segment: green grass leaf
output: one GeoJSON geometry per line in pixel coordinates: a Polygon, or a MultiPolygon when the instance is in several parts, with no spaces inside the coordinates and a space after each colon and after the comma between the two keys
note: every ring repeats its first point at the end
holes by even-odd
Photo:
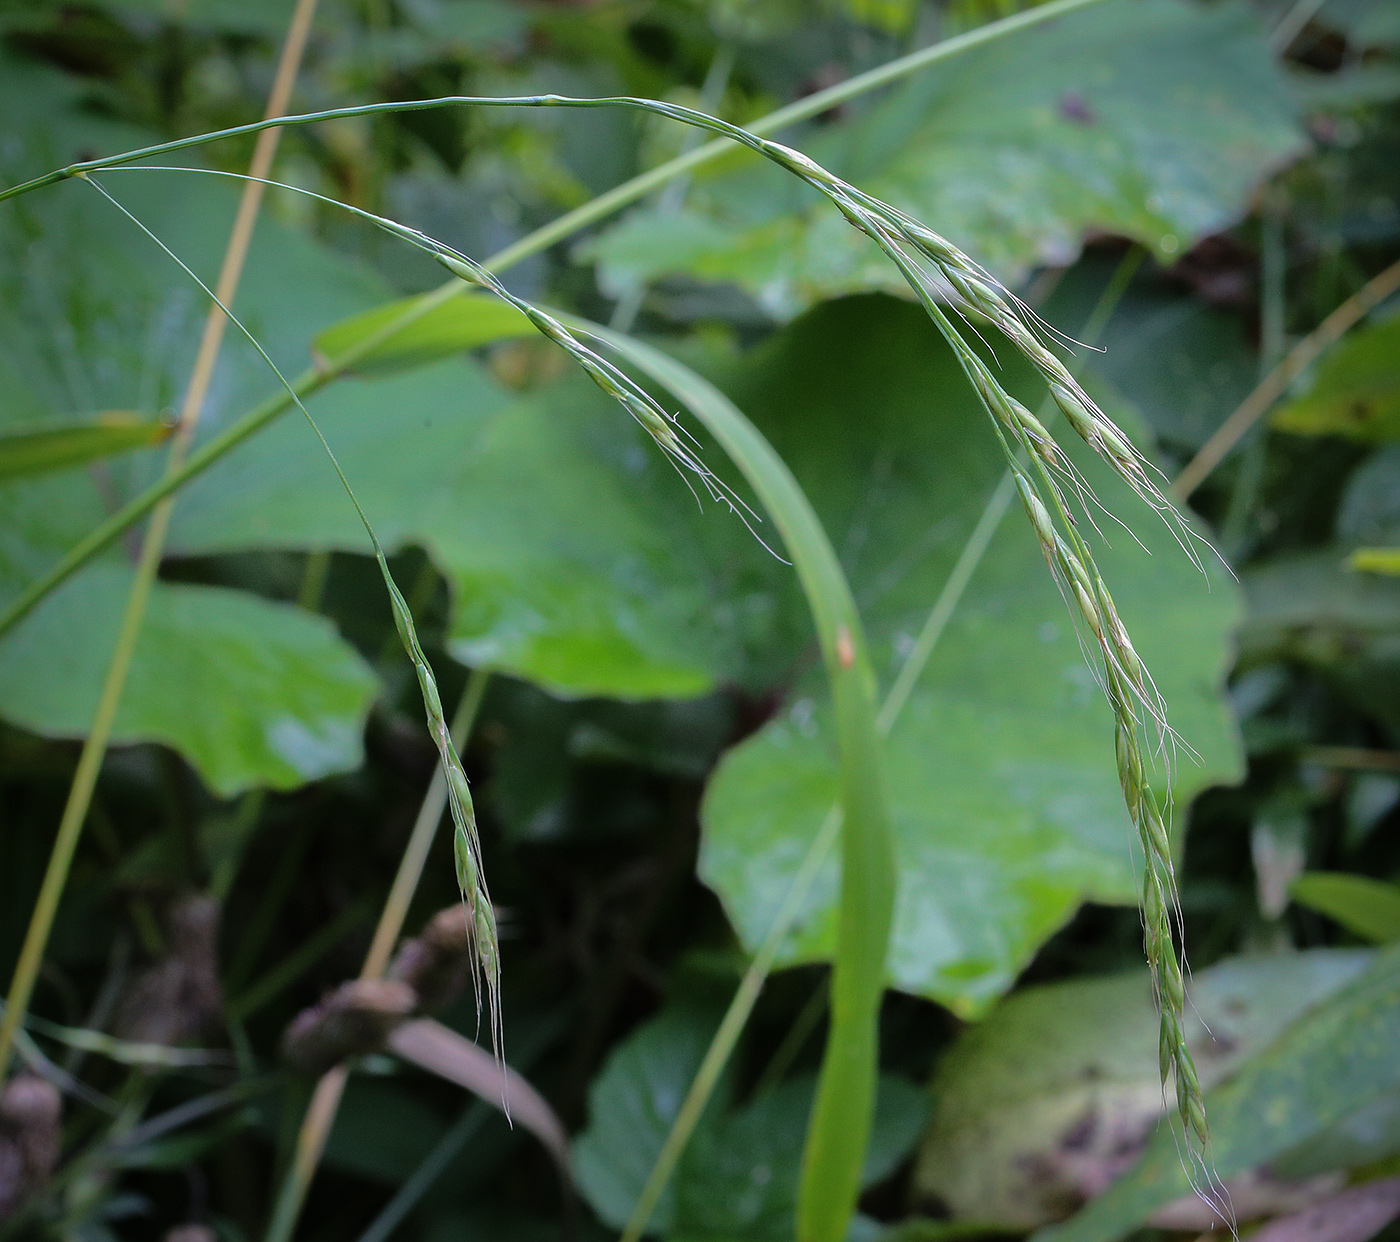
{"type": "Polygon", "coordinates": [[[394,300],[333,325],[316,336],[312,348],[315,356],[335,357],[375,335],[416,305],[430,305],[433,309],[404,328],[384,338],[358,360],[355,370],[359,374],[410,368],[510,337],[535,336],[536,330],[520,310],[485,292],[463,292],[444,301],[431,295],[394,300]]]}
{"type": "MultiPolygon", "coordinates": [[[[1247,210],[1259,179],[1303,149],[1289,91],[1249,13],[1238,6],[1206,8],[1167,0],[1135,0],[1059,20],[972,51],[911,81],[854,119],[813,132],[801,147],[830,170],[932,225],[1006,279],[1040,263],[1065,264],[1075,257],[1086,229],[1104,230],[1138,239],[1165,259],[1185,252],[1194,241],[1225,226],[1247,210]]],[[[701,174],[682,213],[639,211],[584,249],[601,262],[604,279],[620,286],[673,273],[738,282],[774,312],[787,315],[820,297],[858,289],[899,287],[897,274],[812,193],[776,172],[747,162],[730,173],[701,174]]]]}
{"type": "Polygon", "coordinates": [[[1332,919],[1361,939],[1383,944],[1400,940],[1400,887],[1363,876],[1343,873],[1307,872],[1297,878],[1290,887],[1291,896],[1298,904],[1332,919]]]}
{"type": "Polygon", "coordinates": [[[36,430],[16,431],[0,435],[0,480],[59,470],[157,444],[168,437],[172,429],[170,424],[124,412],[110,412],[99,416],[94,420],[36,430]]]}

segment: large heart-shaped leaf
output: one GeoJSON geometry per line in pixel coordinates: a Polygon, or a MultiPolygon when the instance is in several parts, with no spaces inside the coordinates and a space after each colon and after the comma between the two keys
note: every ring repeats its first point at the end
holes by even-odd
{"type": "MultiPolygon", "coordinates": [[[[370,669],[324,619],[238,591],[203,586],[156,583],[112,734],[119,742],[160,741],[180,750],[216,793],[227,795],[257,784],[287,789],[358,763],[360,737],[376,683],[370,669]]],[[[49,735],[81,736],[90,725],[133,575],[131,568],[105,562],[71,580],[46,600],[0,644],[0,701],[9,720],[49,735]]]]}
{"type": "MultiPolygon", "coordinates": [[[[1019,1231],[1058,1221],[1124,1171],[1151,1138],[1165,1109],[1158,1064],[1158,1017],[1146,967],[1137,971],[1030,988],[1003,1000],[983,1021],[966,1031],[938,1066],[931,1089],[935,1104],[933,1121],[921,1151],[914,1181],[921,1194],[938,1196],[959,1218],[1019,1231]]],[[[1358,978],[1373,956],[1366,950],[1315,950],[1307,953],[1230,959],[1192,976],[1187,1037],[1206,1087],[1214,1086],[1269,1046],[1291,1022],[1358,978]]]]}
{"type": "MultiPolygon", "coordinates": [[[[1292,1024],[1281,1037],[1206,1096],[1214,1172],[1224,1179],[1270,1161],[1305,1167],[1290,1156],[1321,1136],[1337,1137],[1337,1126],[1383,1100],[1390,1104],[1390,1138],[1394,1141],[1394,1098],[1400,1090],[1400,1063],[1394,1034],[1400,1027],[1400,947],[1380,950],[1364,975],[1292,1024]]],[[[1136,1166],[1069,1222],[1036,1235],[1040,1242],[1112,1242],[1138,1226],[1161,1206],[1193,1190],[1173,1133],[1166,1127],[1159,1131],[1136,1166]]],[[[1334,1157],[1349,1149],[1335,1140],[1328,1144],[1334,1157]]]]}
{"type": "MultiPolygon", "coordinates": [[[[1113,758],[1111,718],[1030,532],[1016,514],[994,540],[957,616],[889,738],[885,754],[900,862],[900,891],[888,972],[892,984],[971,1012],[1006,988],[1037,946],[1086,898],[1130,903],[1136,888],[1130,836],[1113,758]]],[[[1003,469],[1003,460],[947,349],[933,339],[921,312],[888,299],[855,299],[816,310],[762,350],[734,389],[740,403],[770,437],[816,501],[867,618],[876,666],[892,677],[1003,469]]],[[[1172,788],[1178,800],[1239,772],[1239,745],[1219,694],[1238,602],[1223,573],[1202,578],[1158,519],[1093,463],[1082,466],[1111,511],[1128,521],[1101,555],[1105,576],[1189,748],[1179,755],[1172,788]]],[[[836,793],[823,694],[814,684],[794,695],[778,718],[724,760],[706,795],[701,868],[748,945],[761,941],[836,793]]],[[[836,871],[832,862],[810,894],[782,958],[789,962],[825,957],[832,944],[836,871]]]]}
{"type": "MultiPolygon", "coordinates": [[[[104,407],[141,411],[149,421],[179,401],[206,307],[201,293],[135,227],[84,185],[74,182],[43,196],[6,203],[0,219],[0,363],[4,394],[0,423],[13,440],[62,418],[71,440],[86,425],[100,438],[104,407]]],[[[115,741],[159,740],[180,750],[220,794],[259,784],[287,787],[359,764],[361,727],[375,686],[365,662],[321,619],[238,592],[157,582],[114,730],[115,741]]],[[[127,546],[90,565],[0,641],[0,710],[11,721],[54,735],[81,735],[89,725],[120,620],[132,569],[127,546]]],[[[6,601],[161,468],[162,454],[148,450],[0,484],[0,506],[5,514],[0,567],[0,598],[6,601]]],[[[383,297],[380,284],[306,240],[265,222],[236,308],[284,367],[301,369],[314,330],[383,297]]],[[[232,219],[237,187],[182,177],[160,184],[144,174],[113,185],[144,221],[206,276],[216,267],[232,219]]],[[[231,332],[204,415],[210,428],[278,385],[264,363],[231,332]]]]}
{"type": "MultiPolygon", "coordinates": [[[[928,222],[1008,279],[1041,262],[1071,262],[1086,230],[1110,231],[1139,239],[1167,257],[1242,214],[1259,179],[1302,148],[1289,93],[1250,14],[1241,6],[1207,6],[1170,0],[1132,0],[1069,16],[978,49],[922,73],[857,119],[816,131],[799,144],[832,171],[928,222]]],[[[813,193],[779,170],[745,160],[738,170],[699,179],[684,213],[637,212],[590,246],[615,285],[676,272],[738,282],[780,315],[830,293],[899,285],[888,264],[813,193]]]]}
{"type": "MultiPolygon", "coordinates": [[[[813,1093],[811,1078],[789,1080],[737,1109],[725,1109],[723,1098],[711,1104],[681,1160],[674,1182],[663,1194],[652,1217],[652,1228],[669,1238],[691,1242],[782,1242],[791,1237],[800,1159],[813,1093]]],[[[584,1195],[606,1224],[621,1229],[627,1222],[718,1022],[715,1016],[692,1005],[674,1004],[636,1031],[616,1049],[589,1091],[589,1124],[575,1146],[575,1171],[584,1195]]],[[[924,1115],[923,1093],[903,1079],[887,1076],[881,1081],[872,1136],[861,1179],[866,1186],[887,1176],[909,1150],[921,1129],[924,1115]]]]}

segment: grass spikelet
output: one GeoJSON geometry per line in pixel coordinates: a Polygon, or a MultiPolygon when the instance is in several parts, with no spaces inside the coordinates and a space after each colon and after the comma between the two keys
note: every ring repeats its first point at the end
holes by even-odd
{"type": "Polygon", "coordinates": [[[470,789],[443,710],[434,674],[419,641],[410,609],[392,576],[383,548],[324,434],[291,385],[249,329],[173,251],[91,177],[85,179],[135,225],[194,281],[254,348],[289,394],[319,440],[366,531],[391,603],[394,625],[417,676],[429,731],[438,750],[445,773],[454,828],[454,851],[459,881],[475,952],[478,1014],[485,998],[495,1055],[502,1056],[499,949],[494,916],[481,865],[480,846],[470,789]]]}
{"type": "Polygon", "coordinates": [[[1162,1086],[1174,1082],[1177,1113],[1187,1137],[1205,1153],[1208,1135],[1200,1082],[1184,1035],[1185,980],[1172,924],[1178,901],[1169,834],[1147,780],[1140,739],[1144,720],[1158,732],[1160,751],[1168,749],[1171,737],[1162,703],[1055,481],[1066,478],[1082,498],[1092,495],[1062,456],[1042,424],[1004,390],[943,310],[936,275],[962,299],[962,309],[990,320],[1040,374],[1069,425],[1150,507],[1174,517],[1174,510],[1152,481],[1146,463],[1124,434],[1089,399],[1061,361],[1039,339],[995,283],[951,243],[899,212],[854,190],[806,178],[829,195],[850,222],[873,239],[893,261],[959,359],[1003,446],[1026,512],[1046,560],[1067,599],[1072,599],[1095,642],[1100,681],[1114,713],[1118,764],[1124,799],[1144,853],[1144,943],[1159,1011],[1162,1086]],[[1023,450],[1040,476],[1039,486],[1020,465],[1013,447],[1023,450]]]}

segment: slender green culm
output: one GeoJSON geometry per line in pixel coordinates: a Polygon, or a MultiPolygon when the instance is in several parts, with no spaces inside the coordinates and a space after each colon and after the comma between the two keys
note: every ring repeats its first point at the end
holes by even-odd
{"type": "Polygon", "coordinates": [[[296,391],[251,332],[178,255],[94,179],[84,178],[165,253],[221,310],[258,353],[306,419],[328,457],[365,530],[389,596],[396,629],[417,676],[428,725],[443,766],[455,832],[454,851],[458,880],[475,951],[478,1011],[484,998],[495,1055],[501,1056],[500,975],[499,947],[495,918],[485,881],[473,804],[468,783],[448,726],[434,675],[417,636],[412,614],[390,571],[382,545],[328,441],[296,391]]]}
{"type": "MultiPolygon", "coordinates": [[[[1031,27],[1092,6],[1106,0],[1053,0],[922,48],[798,100],[751,122],[749,130],[765,134],[819,115],[836,106],[893,83],[941,61],[1031,27]]],[[[498,256],[499,267],[506,267],[641,198],[679,174],[721,156],[727,148],[722,141],[698,147],[636,177],[559,218],[498,256]]],[[[119,163],[198,145],[211,141],[257,133],[263,129],[387,111],[412,111],[436,105],[434,101],[409,101],[386,105],[367,105],[319,112],[298,117],[280,117],[165,143],[114,158],[119,163]]],[[[0,202],[73,176],[114,166],[111,159],[80,162],[0,191],[0,202]]]]}

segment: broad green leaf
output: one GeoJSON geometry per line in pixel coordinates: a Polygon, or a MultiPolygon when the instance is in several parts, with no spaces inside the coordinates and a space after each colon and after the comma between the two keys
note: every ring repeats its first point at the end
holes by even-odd
{"type": "MultiPolygon", "coordinates": [[[[360,732],[375,686],[367,666],[325,621],[236,592],[158,582],[116,725],[116,741],[157,740],[180,750],[220,794],[262,783],[283,789],[360,763],[360,732]]],[[[4,429],[11,437],[42,431],[87,409],[138,409],[149,422],[175,405],[186,381],[206,309],[202,296],[179,270],[91,189],[74,182],[43,195],[6,204],[0,218],[0,369],[5,390],[4,429]]],[[[114,641],[131,572],[131,545],[115,549],[72,581],[0,642],[0,713],[17,724],[49,734],[80,736],[87,728],[114,641]]],[[[9,479],[0,485],[0,598],[9,599],[121,501],[156,476],[164,454],[137,450],[90,467],[9,479]]],[[[284,367],[300,371],[312,332],[382,298],[382,286],[313,244],[265,221],[254,239],[251,262],[236,308],[284,367]]],[[[217,267],[237,199],[237,186],[180,175],[133,175],[112,180],[112,190],[207,278],[217,267]]],[[[278,386],[265,365],[230,333],[203,417],[210,428],[278,386]]]]}
{"type": "MultiPolygon", "coordinates": [[[[1145,970],[1031,988],[1007,998],[964,1034],[939,1063],[931,1088],[935,1113],[914,1174],[917,1190],[945,1201],[956,1218],[1021,1231],[1060,1219],[1126,1169],[1151,1138],[1164,1111],[1158,1061],[1158,1020],[1149,974],[1145,970]]],[[[1321,950],[1271,957],[1235,958],[1193,974],[1187,1015],[1189,1042],[1206,1088],[1225,1079],[1267,1046],[1296,1018],[1354,980],[1370,962],[1368,951],[1321,950]]]]}
{"type": "Polygon", "coordinates": [[[384,338],[355,362],[356,373],[411,367],[459,353],[512,336],[533,335],[536,330],[518,309],[485,292],[459,292],[444,301],[436,301],[433,294],[393,301],[333,325],[314,338],[313,353],[320,358],[334,358],[362,342],[384,332],[384,338]],[[386,332],[391,323],[422,305],[433,306],[407,327],[392,333],[386,332]]]}
{"type": "MultiPolygon", "coordinates": [[[[158,741],[182,751],[217,794],[228,795],[256,784],[287,789],[356,764],[360,753],[360,737],[376,683],[370,670],[325,621],[294,608],[226,589],[157,582],[113,731],[114,742],[158,741]]],[[[47,735],[82,736],[90,724],[132,578],[131,568],[106,562],[80,574],[46,600],[0,644],[0,703],[8,720],[47,735]]]]}
{"type": "MultiPolygon", "coordinates": [[[[720,1092],[702,1121],[653,1217],[653,1229],[676,1242],[786,1242],[791,1236],[800,1157],[812,1099],[813,1081],[806,1077],[791,1080],[738,1108],[727,1107],[727,1092],[720,1092]]],[[[575,1170],[580,1189],[604,1222],[619,1229],[625,1224],[718,1021],[704,1010],[673,1004],[619,1045],[590,1089],[588,1126],[575,1145],[575,1170]]],[[[875,1124],[861,1182],[868,1186],[889,1175],[914,1143],[925,1119],[922,1092],[904,1080],[889,1076],[881,1080],[875,1124]]]]}
{"type": "MultiPolygon", "coordinates": [[[[342,382],[311,405],[386,548],[412,543],[426,547],[453,587],[450,645],[459,658],[526,677],[560,693],[643,697],[688,696],[711,687],[725,635],[706,613],[720,593],[699,573],[687,541],[697,524],[694,501],[679,478],[616,406],[579,376],[533,399],[511,400],[471,362],[449,361],[410,374],[375,380],[342,382]]],[[[189,489],[171,545],[180,551],[205,553],[271,546],[331,547],[364,552],[365,538],[307,428],[289,419],[246,444],[189,489]]],[[[731,540],[741,525],[711,510],[705,517],[731,540]]]]}
{"type": "MultiPolygon", "coordinates": [[[[1005,522],[885,748],[900,868],[900,890],[888,974],[891,984],[972,1013],[1004,990],[1037,947],[1086,899],[1131,903],[1137,894],[1130,836],[1113,758],[1111,718],[1030,531],[1016,512],[1005,522]]],[[[833,304],[810,314],[760,351],[731,392],[765,431],[815,501],[843,559],[869,628],[875,665],[888,686],[1004,468],[998,448],[946,348],[933,338],[920,311],[891,300],[866,298],[833,304]]],[[[1159,521],[1093,464],[1080,463],[1110,511],[1124,519],[1153,555],[1106,521],[1114,545],[1101,551],[1104,574],[1184,740],[1172,786],[1179,805],[1206,784],[1234,779],[1239,770],[1238,742],[1219,695],[1238,606],[1223,573],[1204,580],[1159,521]]],[[[776,720],[724,758],[704,800],[701,875],[719,893],[746,945],[760,942],[837,790],[823,692],[809,681],[798,685],[776,720]]],[[[781,960],[822,959],[831,949],[835,863],[814,888],[781,960]]],[[[1033,404],[1035,389],[1009,364],[1005,376],[1033,404]]]]}
{"type": "Polygon", "coordinates": [[[1305,435],[1334,434],[1369,442],[1390,440],[1400,437],[1400,316],[1356,331],[1330,352],[1321,363],[1307,393],[1279,408],[1272,417],[1273,426],[1279,430],[1305,435]]]}
{"type": "Polygon", "coordinates": [[[125,413],[114,413],[100,415],[96,421],[76,423],[60,427],[0,434],[0,480],[18,476],[54,471],[156,444],[168,437],[172,429],[170,424],[125,413]]]}
{"type": "Polygon", "coordinates": [[[1400,582],[1386,576],[1348,571],[1343,550],[1336,548],[1278,558],[1252,566],[1240,575],[1249,607],[1240,634],[1240,669],[1280,661],[1299,663],[1316,671],[1339,691],[1392,728],[1400,727],[1400,582]]]}
{"type": "MultiPolygon", "coordinates": [[[[1243,6],[1204,6],[1168,0],[1136,0],[1102,6],[998,41],[916,76],[856,119],[811,132],[797,144],[835,173],[922,219],[1009,280],[1037,264],[1072,262],[1088,229],[1137,238],[1165,258],[1185,251],[1197,238],[1221,229],[1246,211],[1258,180],[1303,149],[1289,92],[1250,14],[1243,6]]],[[[699,177],[683,213],[637,212],[584,249],[601,263],[605,281],[620,286],[673,273],[738,282],[775,314],[786,315],[817,298],[857,289],[898,287],[898,278],[881,257],[814,193],[778,171],[735,158],[740,167],[699,177]]]]}
{"type": "Polygon", "coordinates": [[[1363,876],[1343,873],[1307,872],[1297,878],[1290,887],[1292,898],[1302,906],[1331,918],[1362,939],[1382,944],[1400,940],[1400,887],[1363,876]]]}
{"type": "MultiPolygon", "coordinates": [[[[589,1125],[576,1142],[574,1150],[575,1175],[586,1198],[606,1224],[623,1228],[717,1025],[717,1018],[689,1007],[671,1006],[638,1030],[615,1049],[589,1089],[589,1125]]],[[[675,1183],[664,1192],[652,1221],[664,1231],[669,1231],[675,1219],[675,1183]]]]}
{"type": "MultiPolygon", "coordinates": [[[[1391,947],[1377,953],[1365,973],[1296,1020],[1279,1038],[1205,1096],[1211,1131],[1211,1155],[1217,1176],[1226,1179],[1272,1161],[1286,1162],[1288,1155],[1400,1089],[1400,948],[1391,947]]],[[[1192,1191],[1173,1133],[1159,1129],[1136,1166],[1068,1222],[1036,1235],[1038,1242],[1111,1242],[1137,1227],[1160,1207],[1192,1191]]]]}

